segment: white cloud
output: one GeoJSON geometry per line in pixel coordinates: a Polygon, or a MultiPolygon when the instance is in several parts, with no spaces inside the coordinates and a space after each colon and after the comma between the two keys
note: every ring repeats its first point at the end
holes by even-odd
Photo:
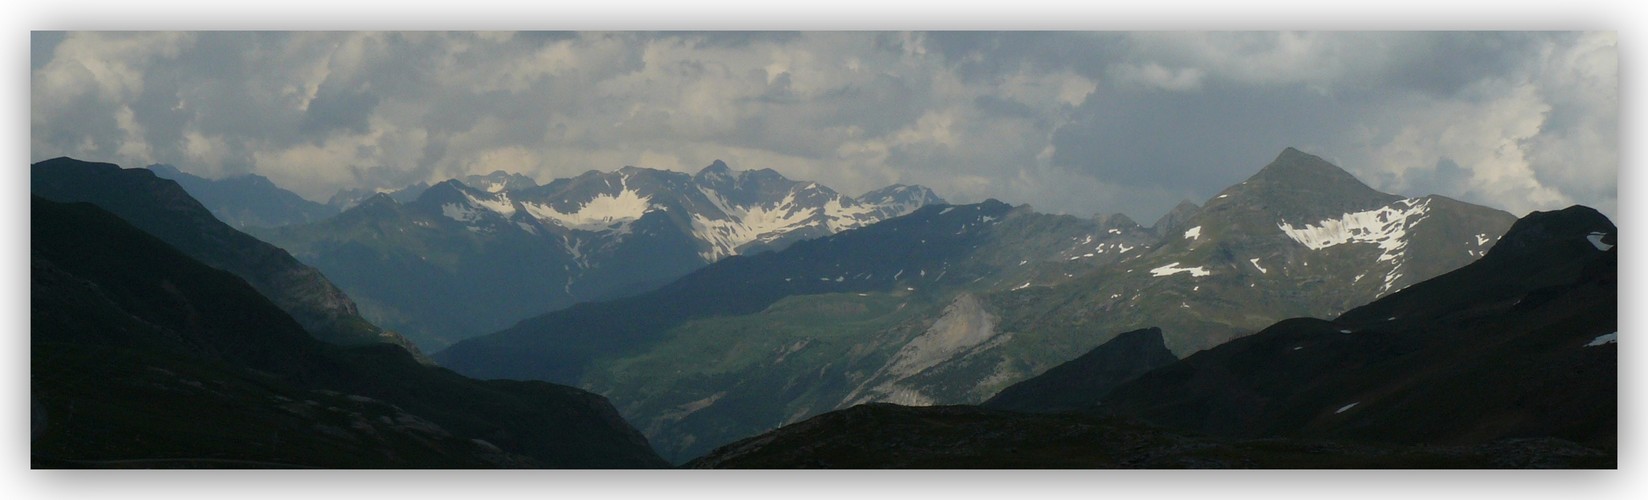
{"type": "MultiPolygon", "coordinates": [[[[1210,196],[1224,179],[1248,175],[1286,144],[1311,148],[1385,189],[1420,190],[1437,179],[1439,164],[1457,165],[1463,174],[1444,194],[1515,209],[1580,201],[1611,211],[1618,168],[1616,40],[1614,34],[1148,33],[1126,35],[855,33],[744,34],[740,33],[313,33],[74,33],[32,74],[33,159],[70,155],[134,166],[163,161],[208,177],[257,171],[312,199],[324,199],[339,188],[442,179],[499,169],[519,171],[542,180],[628,165],[693,171],[718,157],[738,168],[770,168],[856,194],[892,182],[928,184],[956,202],[991,197],[1084,215],[1103,210],[1150,218],[1181,199],[1210,196]],[[1118,123],[1225,136],[1131,135],[1121,142],[1074,135],[1072,141],[1102,142],[1104,147],[1078,152],[1052,146],[1060,127],[1106,113],[1118,123]],[[1116,148],[1192,155],[1148,164],[1192,164],[1195,173],[1148,185],[1081,164],[1131,157],[1116,148]],[[1192,122],[1241,124],[1237,127],[1183,127],[1192,122]],[[1268,108],[1232,100],[1265,96],[1268,108]],[[1079,154],[1073,164],[1051,165],[1065,154],[1079,154]]],[[[1114,133],[1100,126],[1081,133],[1114,133]]]]}

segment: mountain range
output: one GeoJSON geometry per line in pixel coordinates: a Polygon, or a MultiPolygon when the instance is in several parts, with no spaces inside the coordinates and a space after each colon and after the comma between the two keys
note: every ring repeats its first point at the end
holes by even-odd
{"type": "Polygon", "coordinates": [[[1199,204],[1186,201],[1148,227],[1118,213],[1079,218],[994,201],[952,206],[920,186],[891,186],[854,198],[768,170],[735,171],[718,161],[694,175],[630,167],[549,182],[500,171],[389,192],[339,192],[336,214],[273,228],[264,223],[307,202],[257,176],[209,181],[160,165],[137,170],[58,157],[31,166],[31,450],[35,467],[655,467],[685,463],[690,467],[1615,467],[1617,452],[1617,228],[1597,211],[1580,206],[1523,217],[1438,196],[1410,198],[1378,192],[1321,158],[1289,148],[1246,180],[1199,204]],[[416,343],[367,317],[416,327],[416,343]],[[189,189],[228,194],[203,204],[189,189]],[[447,346],[426,358],[416,345],[447,346]]]}
{"type": "Polygon", "coordinates": [[[1175,357],[1188,356],[1293,317],[1329,318],[1481,258],[1516,218],[1505,212],[1437,196],[1409,198],[1377,192],[1323,159],[1289,148],[1247,180],[1222,191],[1200,206],[1185,203],[1149,228],[1115,214],[1082,219],[989,201],[971,205],[933,205],[872,225],[790,245],[776,252],[723,259],[653,291],[625,299],[582,304],[527,320],[497,333],[457,343],[433,356],[442,365],[478,378],[536,379],[574,385],[606,395],[672,461],[680,462],[742,437],[860,403],[887,402],[911,405],[978,404],[1009,386],[1090,351],[1125,331],[1159,327],[1164,348],[1175,357]]]}
{"type": "MultiPolygon", "coordinates": [[[[770,169],[735,171],[718,160],[695,174],[631,167],[609,172],[593,171],[541,185],[524,176],[502,172],[373,194],[333,217],[316,222],[255,230],[256,235],[284,248],[324,272],[360,302],[364,316],[406,335],[426,349],[436,349],[469,337],[502,329],[521,319],[581,302],[630,295],[649,290],[722,258],[783,248],[795,242],[872,224],[942,200],[925,187],[894,185],[852,199],[817,183],[790,180],[770,169]]],[[[340,193],[333,203],[348,206],[350,196],[340,193]]]]}
{"type": "Polygon", "coordinates": [[[1595,210],[1578,206],[1555,212],[1536,212],[1522,219],[1480,260],[1343,313],[1334,319],[1296,318],[1275,323],[1259,332],[1177,360],[1169,358],[1160,329],[1144,329],[1123,334],[1080,357],[1005,389],[981,406],[911,407],[874,403],[831,412],[720,448],[688,465],[694,467],[812,468],[1052,467],[1525,468],[1561,467],[1608,468],[1617,467],[1617,243],[1615,226],[1595,210]]]}

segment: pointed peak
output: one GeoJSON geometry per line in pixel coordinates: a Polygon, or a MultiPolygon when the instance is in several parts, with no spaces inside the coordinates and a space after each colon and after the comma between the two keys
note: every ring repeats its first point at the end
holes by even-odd
{"type": "MultiPolygon", "coordinates": [[[[435,184],[422,191],[416,199],[420,201],[429,200],[448,200],[455,196],[460,196],[464,193],[473,189],[473,188],[456,179],[449,179],[435,184]]],[[[373,196],[382,195],[386,193],[378,193],[373,196]]]]}
{"type": "Polygon", "coordinates": [[[1094,216],[1094,221],[1099,224],[1101,229],[1112,229],[1135,228],[1141,227],[1139,224],[1124,214],[1118,213],[1099,213],[1094,216]]]}
{"type": "Polygon", "coordinates": [[[1259,182],[1270,184],[1307,186],[1324,185],[1343,185],[1369,191],[1371,189],[1347,171],[1318,156],[1303,152],[1288,146],[1276,158],[1247,180],[1248,183],[1259,182]]]}
{"type": "Polygon", "coordinates": [[[732,179],[734,174],[732,170],[721,160],[717,159],[694,175],[695,180],[715,182],[732,179]]]}
{"type": "Polygon", "coordinates": [[[1221,206],[1261,210],[1283,220],[1301,222],[1314,222],[1323,218],[1385,206],[1403,197],[1375,190],[1348,172],[1322,158],[1290,147],[1284,150],[1271,162],[1245,181],[1226,189],[1216,198],[1221,206]]]}
{"type": "Polygon", "coordinates": [[[361,201],[358,205],[364,206],[374,204],[380,204],[397,205],[398,203],[388,193],[378,192],[361,201]]]}
{"type": "Polygon", "coordinates": [[[1186,198],[1156,221],[1151,229],[1161,234],[1169,234],[1178,229],[1201,211],[1201,207],[1186,198]]]}

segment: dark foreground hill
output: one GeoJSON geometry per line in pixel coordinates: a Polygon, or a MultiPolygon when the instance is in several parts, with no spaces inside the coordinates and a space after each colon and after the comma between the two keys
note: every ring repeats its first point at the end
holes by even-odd
{"type": "Polygon", "coordinates": [[[57,202],[85,202],[95,204],[197,260],[240,277],[300,323],[304,329],[324,341],[344,345],[387,343],[398,345],[420,356],[416,347],[396,332],[384,330],[360,317],[355,302],[317,270],[303,264],[283,250],[228,226],[172,180],[161,178],[148,169],[123,169],[116,165],[81,161],[64,157],[31,164],[31,194],[57,202]]]}
{"type": "Polygon", "coordinates": [[[235,275],[206,265],[90,203],[62,204],[35,197],[31,205],[31,454],[33,467],[323,467],[327,468],[518,467],[652,467],[664,465],[642,436],[624,422],[604,398],[578,389],[541,382],[477,381],[418,363],[408,352],[391,345],[337,346],[314,340],[300,324],[235,275]]]}
{"type": "Polygon", "coordinates": [[[1616,462],[1611,455],[1560,440],[1544,439],[1511,440],[1476,446],[1418,446],[1282,439],[1223,439],[1173,431],[1124,418],[1079,413],[1027,414],[967,406],[910,407],[883,403],[872,403],[824,414],[757,437],[733,443],[686,464],[687,468],[972,469],[1048,469],[1071,468],[1140,469],[1308,468],[1313,469],[1388,468],[1613,468],[1616,462]]]}

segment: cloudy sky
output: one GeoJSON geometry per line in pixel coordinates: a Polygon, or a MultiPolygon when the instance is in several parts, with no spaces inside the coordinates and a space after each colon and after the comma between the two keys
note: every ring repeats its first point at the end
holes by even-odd
{"type": "Polygon", "coordinates": [[[342,187],[386,188],[502,169],[543,180],[630,165],[693,172],[719,158],[737,169],[772,168],[794,179],[817,180],[852,196],[893,182],[926,184],[955,203],[994,198],[1061,213],[1123,212],[1148,225],[1180,200],[1202,201],[1255,172],[1288,145],[1327,158],[1380,190],[1409,195],[1440,194],[1521,213],[1582,203],[1615,215],[1619,166],[1618,44],[1614,33],[1085,33],[1081,32],[527,33],[34,33],[31,46],[31,160],[68,156],[135,166],[164,162],[209,178],[256,172],[312,200],[323,201],[342,187]]]}

